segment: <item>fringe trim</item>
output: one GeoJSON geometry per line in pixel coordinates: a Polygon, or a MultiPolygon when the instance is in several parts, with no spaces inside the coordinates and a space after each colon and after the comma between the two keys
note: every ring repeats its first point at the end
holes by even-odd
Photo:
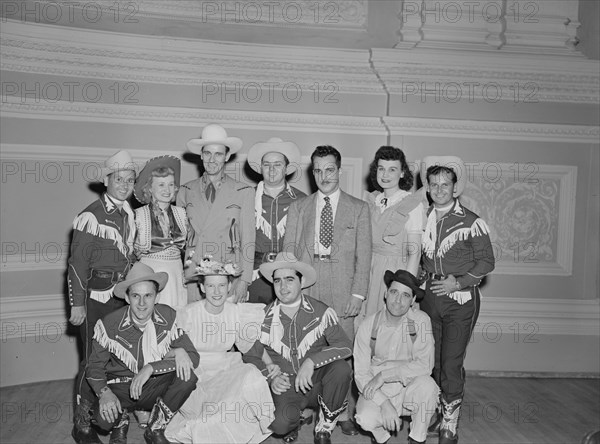
{"type": "Polygon", "coordinates": [[[329,307],[325,312],[318,326],[313,329],[303,338],[298,347],[298,359],[300,360],[308,351],[317,340],[322,337],[325,331],[330,325],[334,325],[338,323],[337,315],[333,309],[329,307]]]}
{"type": "MultiPolygon", "coordinates": [[[[463,228],[455,230],[441,241],[435,255],[439,258],[443,258],[448,251],[454,246],[457,241],[464,241],[471,237],[475,237],[489,234],[489,228],[483,219],[477,218],[473,223],[470,228],[463,228]]],[[[428,219],[423,243],[424,251],[427,257],[433,258],[435,247],[437,230],[435,226],[431,228],[431,223],[435,224],[435,215],[432,219],[431,214],[428,219]]]]}
{"type": "Polygon", "coordinates": [[[268,346],[276,352],[289,362],[291,362],[291,352],[290,348],[281,341],[282,340],[272,341],[270,339],[270,334],[266,332],[262,331],[259,339],[261,343],[268,346]]]}
{"type": "Polygon", "coordinates": [[[158,351],[161,359],[170,351],[172,342],[177,339],[182,335],[182,330],[178,328],[176,324],[174,323],[170,330],[162,341],[158,345],[158,351]]]}
{"type": "Polygon", "coordinates": [[[465,228],[457,229],[441,241],[436,255],[439,257],[443,257],[452,246],[458,241],[463,241],[471,237],[475,237],[489,234],[489,228],[482,218],[477,218],[470,228],[465,228]]]}
{"type": "Polygon", "coordinates": [[[127,247],[124,243],[120,232],[115,228],[100,224],[92,212],[85,212],[77,216],[73,223],[73,228],[79,231],[86,232],[94,236],[113,241],[121,253],[125,256],[127,256],[127,247]]]}
{"type": "Polygon", "coordinates": [[[96,323],[94,330],[94,339],[103,347],[113,354],[125,364],[134,374],[138,374],[137,361],[131,353],[117,341],[109,338],[102,321],[96,323]]]}

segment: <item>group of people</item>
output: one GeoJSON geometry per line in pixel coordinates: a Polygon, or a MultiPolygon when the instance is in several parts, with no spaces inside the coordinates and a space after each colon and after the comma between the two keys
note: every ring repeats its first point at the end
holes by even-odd
{"type": "Polygon", "coordinates": [[[409,443],[422,442],[436,434],[442,444],[458,442],[457,429],[465,382],[464,362],[466,349],[479,313],[480,281],[495,268],[487,224],[458,201],[467,181],[465,163],[453,156],[423,158],[420,171],[423,188],[413,192],[415,180],[402,150],[387,145],[378,149],[369,171],[374,191],[358,199],[339,189],[342,156],[334,146],[318,146],[311,155],[311,169],[318,191],[307,196],[286,180],[300,167],[300,151],[294,143],[276,138],[253,145],[248,152],[248,165],[263,178],[255,188],[224,173],[226,163],[243,145],[217,123],[204,127],[201,138],[189,140],[187,149],[200,157],[204,171],[201,177],[180,186],[180,159],[164,155],[149,160],[140,172],[127,151],[121,151],[105,161],[101,174],[107,191],[75,218],[68,272],[71,324],[79,325],[84,349],[76,386],[77,403],[72,434],[77,443],[100,443],[96,427],[110,432],[110,444],[126,443],[130,414],[135,413],[147,443],[259,443],[274,433],[287,443],[296,441],[300,428],[315,421],[314,442],[328,444],[337,425],[346,435],[358,435],[357,425],[372,435],[372,442],[383,443],[402,428],[402,416],[411,416],[409,443]],[[142,206],[133,211],[128,201],[132,193],[142,206]]]}

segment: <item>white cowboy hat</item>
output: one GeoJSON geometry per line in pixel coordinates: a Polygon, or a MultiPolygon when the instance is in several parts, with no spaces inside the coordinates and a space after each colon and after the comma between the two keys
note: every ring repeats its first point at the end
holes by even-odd
{"type": "Polygon", "coordinates": [[[130,170],[137,174],[138,167],[133,161],[131,156],[128,151],[123,150],[116,153],[112,156],[105,160],[103,165],[100,170],[100,179],[103,180],[108,175],[118,171],[126,170],[130,170]]]}
{"type": "Polygon", "coordinates": [[[456,156],[426,156],[421,162],[421,168],[420,172],[421,180],[424,186],[428,185],[426,174],[428,168],[437,165],[446,167],[452,169],[455,173],[457,177],[457,181],[455,190],[454,197],[458,197],[463,193],[467,183],[467,172],[466,167],[462,159],[456,156]]]}
{"type": "Polygon", "coordinates": [[[151,267],[141,262],[136,262],[129,271],[124,281],[119,282],[114,289],[114,296],[124,299],[127,293],[127,290],[130,286],[139,282],[148,281],[153,281],[157,283],[159,292],[163,290],[168,280],[168,274],[165,272],[160,272],[156,273],[151,267]]]}
{"type": "Polygon", "coordinates": [[[286,268],[295,270],[301,273],[304,279],[303,289],[312,286],[316,281],[316,270],[310,265],[300,261],[295,257],[293,253],[287,252],[279,252],[273,262],[266,262],[261,265],[259,269],[261,274],[270,282],[273,283],[273,274],[275,270],[286,268]]]}
{"type": "MultiPolygon", "coordinates": [[[[259,142],[253,145],[249,150],[247,159],[250,166],[253,170],[260,174],[262,173],[261,168],[262,157],[269,152],[275,152],[285,155],[289,162],[289,165],[294,171],[300,168],[300,153],[297,145],[290,141],[284,141],[278,137],[274,137],[265,142],[259,142]]],[[[287,174],[291,174],[290,170],[287,174]]]]}
{"type": "Polygon", "coordinates": [[[229,150],[228,154],[230,155],[240,150],[243,143],[241,139],[236,137],[228,137],[224,128],[217,124],[209,124],[203,128],[201,138],[197,139],[191,139],[187,142],[187,146],[190,151],[196,154],[200,155],[204,146],[211,144],[217,144],[227,146],[229,150]]]}
{"type": "Polygon", "coordinates": [[[147,182],[151,176],[152,172],[158,168],[165,167],[171,168],[174,172],[175,187],[179,188],[180,184],[180,180],[181,160],[175,156],[165,155],[153,158],[149,160],[139,174],[134,187],[134,195],[139,202],[145,204],[149,203],[144,196],[143,189],[147,182]]]}

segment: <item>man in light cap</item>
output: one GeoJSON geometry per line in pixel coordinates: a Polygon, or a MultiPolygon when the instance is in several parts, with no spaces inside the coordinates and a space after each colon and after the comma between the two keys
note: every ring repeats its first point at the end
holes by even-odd
{"type": "Polygon", "coordinates": [[[88,390],[84,377],[86,364],[91,351],[93,330],[97,320],[123,306],[124,301],[113,297],[113,290],[116,284],[123,279],[134,260],[133,245],[135,234],[134,214],[127,200],[132,195],[137,169],[128,151],[119,151],[104,162],[103,166],[100,170],[100,178],[106,187],[106,192],[77,216],[73,223],[73,234],[67,274],[69,299],[71,307],[70,322],[79,327],[83,346],[83,355],[76,383],[77,401],[75,412],[75,421],[81,425],[72,431],[77,442],[94,442],[94,433],[89,426],[89,410],[91,406],[82,397],[83,392],[88,390]]]}
{"type": "Polygon", "coordinates": [[[361,394],[356,407],[356,419],[363,429],[372,433],[375,443],[386,443],[390,437],[390,432],[402,430],[402,421],[399,417],[410,415],[412,419],[410,429],[408,444],[425,443],[428,426],[437,406],[439,389],[430,375],[434,364],[434,344],[429,317],[413,305],[421,300],[425,292],[419,288],[419,282],[409,271],[401,270],[394,272],[387,270],[383,279],[387,289],[384,296],[385,308],[365,319],[358,329],[354,346],[355,379],[361,394]]]}
{"type": "Polygon", "coordinates": [[[495,261],[487,224],[477,215],[463,206],[458,198],[464,190],[467,182],[466,167],[460,158],[452,156],[432,157],[424,158],[421,168],[421,179],[426,186],[433,203],[429,210],[423,242],[422,266],[427,275],[426,292],[421,307],[431,318],[435,343],[435,362],[433,374],[435,380],[441,389],[441,413],[430,427],[430,432],[434,435],[439,430],[440,444],[452,444],[458,441],[457,428],[464,391],[465,373],[463,366],[467,346],[478,317],[480,306],[480,296],[479,285],[483,278],[494,269],[495,261]]]}
{"type": "Polygon", "coordinates": [[[264,263],[260,267],[260,272],[273,285],[277,299],[265,308],[266,313],[259,340],[244,357],[245,361],[255,364],[266,376],[266,366],[261,358],[265,349],[273,362],[282,372],[269,379],[275,405],[275,419],[270,427],[274,434],[282,435],[284,442],[290,443],[298,439],[298,430],[302,423],[301,411],[307,407],[319,409],[319,417],[315,428],[314,443],[319,444],[329,444],[339,416],[347,406],[346,396],[352,379],[350,365],[344,360],[352,355],[352,343],[339,324],[336,312],[325,304],[303,293],[302,289],[309,287],[316,282],[316,271],[311,265],[298,261],[292,253],[280,252],[273,262],[264,263]]]}
{"type": "MultiPolygon", "coordinates": [[[[185,208],[190,224],[186,248],[185,276],[191,279],[194,268],[193,264],[198,263],[206,256],[211,256],[215,261],[236,263],[242,266],[242,275],[234,280],[230,295],[234,303],[247,300],[247,289],[252,280],[254,257],[255,224],[254,219],[254,191],[253,187],[225,174],[225,165],[232,155],[242,148],[242,140],[236,137],[229,137],[222,125],[210,124],[203,129],[201,138],[188,140],[187,147],[193,153],[201,156],[204,172],[202,176],[181,186],[177,198],[177,205],[185,208]]],[[[188,285],[188,298],[189,302],[201,299],[197,285],[188,285]]]]}
{"type": "Polygon", "coordinates": [[[199,364],[199,355],[188,336],[175,324],[176,312],[171,307],[161,304],[155,304],[158,292],[164,289],[169,277],[166,272],[156,272],[148,265],[138,262],[131,268],[125,280],[117,284],[114,291],[116,297],[125,299],[129,305],[109,314],[97,322],[95,327],[93,347],[86,373],[87,380],[93,392],[88,400],[94,404],[94,423],[102,429],[111,431],[110,444],[126,443],[129,424],[128,410],[151,410],[150,418],[144,433],[144,438],[147,444],[161,444],[168,443],[164,435],[164,429],[195,388],[198,379],[193,370],[199,364]]]}
{"type": "Polygon", "coordinates": [[[254,205],[255,211],[256,232],[253,281],[249,288],[249,302],[261,302],[267,304],[273,301],[273,286],[259,274],[259,266],[265,262],[273,261],[277,254],[282,250],[289,206],[293,202],[305,196],[303,192],[293,187],[286,181],[286,177],[292,174],[300,169],[300,153],[295,143],[277,138],[272,138],[265,142],[259,142],[252,146],[248,153],[248,163],[253,170],[262,175],[263,179],[257,186],[254,205]]]}

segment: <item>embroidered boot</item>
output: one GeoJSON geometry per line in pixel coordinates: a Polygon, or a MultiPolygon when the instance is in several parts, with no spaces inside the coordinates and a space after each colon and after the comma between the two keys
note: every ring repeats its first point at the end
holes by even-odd
{"type": "Polygon", "coordinates": [[[110,433],[109,444],[127,444],[127,435],[129,427],[129,416],[125,408],[122,413],[118,423],[114,426],[110,433]]]}
{"type": "Polygon", "coordinates": [[[76,406],[74,414],[74,425],[72,431],[72,436],[76,443],[81,444],[102,444],[102,442],[93,428],[91,424],[91,417],[90,410],[92,405],[88,400],[81,399],[78,405],[76,406]]]}
{"type": "Polygon", "coordinates": [[[319,419],[315,427],[314,444],[331,444],[331,435],[335,427],[339,416],[346,408],[348,404],[348,401],[344,401],[343,405],[338,409],[332,412],[328,408],[325,404],[320,394],[318,397],[318,402],[320,407],[319,412],[319,419]]]}
{"type": "Polygon", "coordinates": [[[444,399],[442,397],[442,420],[440,428],[439,444],[456,444],[458,441],[457,429],[462,399],[457,399],[449,403],[444,399]]]}
{"type": "Polygon", "coordinates": [[[162,398],[159,397],[152,409],[148,423],[148,427],[145,429],[144,438],[147,444],[171,444],[165,437],[164,432],[168,424],[175,415],[163,401],[162,398]]]}

